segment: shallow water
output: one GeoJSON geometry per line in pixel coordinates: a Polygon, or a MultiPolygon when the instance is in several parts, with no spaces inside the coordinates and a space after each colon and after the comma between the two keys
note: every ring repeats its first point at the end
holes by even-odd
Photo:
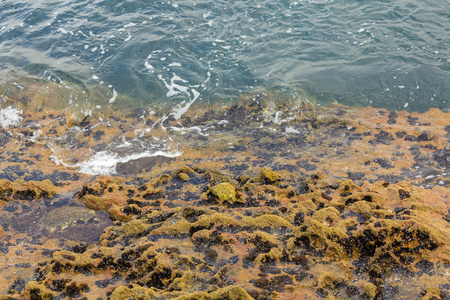
{"type": "MultiPolygon", "coordinates": [[[[52,150],[55,162],[93,174],[114,172],[117,163],[162,154],[172,157],[181,154],[180,145],[172,142],[172,131],[206,136],[209,124],[198,122],[194,128],[187,123],[166,127],[167,121],[187,116],[194,117],[240,100],[249,103],[257,98],[244,96],[261,91],[270,95],[271,103],[263,103],[273,108],[285,104],[293,106],[307,102],[325,105],[335,102],[351,106],[370,106],[396,110],[425,111],[431,108],[449,110],[450,64],[448,45],[450,6],[437,0],[419,1],[398,0],[387,3],[383,1],[238,1],[231,4],[226,1],[100,1],[65,0],[40,3],[7,1],[0,8],[0,93],[9,97],[0,102],[0,125],[5,128],[18,125],[26,111],[38,111],[46,107],[59,110],[70,108],[73,114],[67,113],[64,120],[71,129],[55,138],[44,132],[37,132],[29,140],[44,140],[52,150]],[[90,127],[82,126],[97,119],[107,125],[109,117],[124,117],[122,112],[110,110],[132,110],[137,120],[145,123],[130,126],[107,144],[98,146],[81,155],[75,150],[77,138],[88,133],[90,127]]],[[[283,122],[276,111],[271,111],[275,123],[283,122]]],[[[47,126],[38,122],[41,129],[47,126]]]]}
{"type": "Polygon", "coordinates": [[[120,106],[158,106],[164,104],[173,107],[182,102],[204,101],[208,103],[234,99],[242,92],[264,89],[275,89],[289,98],[304,97],[314,99],[322,105],[335,101],[352,106],[369,106],[416,111],[425,111],[432,107],[443,109],[449,109],[448,97],[450,86],[449,20],[450,8],[447,1],[432,0],[360,1],[328,0],[306,1],[235,1],[231,4],[227,1],[102,1],[64,0],[35,3],[26,1],[5,1],[0,8],[0,64],[3,80],[16,78],[18,71],[60,83],[72,83],[87,91],[97,84],[107,88],[108,92],[100,93],[107,99],[101,101],[90,95],[87,100],[80,95],[74,96],[70,105],[83,101],[94,102],[91,107],[103,107],[111,101],[120,106]]]}
{"type": "Polygon", "coordinates": [[[449,1],[313,0],[206,1],[49,0],[38,3],[15,0],[0,3],[0,257],[0,293],[25,298],[74,297],[123,299],[122,291],[134,299],[143,293],[172,298],[203,290],[214,299],[227,298],[217,286],[240,285],[241,294],[259,298],[324,297],[330,293],[343,298],[446,297],[450,296],[448,267],[450,159],[450,125],[448,96],[450,91],[449,1]]]}

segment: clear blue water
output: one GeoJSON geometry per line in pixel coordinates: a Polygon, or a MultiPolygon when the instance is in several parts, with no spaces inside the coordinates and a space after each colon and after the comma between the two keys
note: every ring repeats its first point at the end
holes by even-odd
{"type": "Polygon", "coordinates": [[[235,99],[240,93],[263,89],[276,89],[293,93],[297,90],[304,90],[319,103],[326,104],[335,100],[346,105],[367,106],[424,111],[432,107],[446,109],[450,108],[450,2],[446,0],[296,0],[183,1],[108,0],[10,1],[2,0],[0,4],[0,69],[5,70],[20,70],[33,75],[57,81],[71,80],[79,83],[102,84],[112,91],[131,98],[118,97],[116,101],[135,101],[140,105],[153,105],[166,102],[174,105],[182,100],[211,102],[235,99]]]}

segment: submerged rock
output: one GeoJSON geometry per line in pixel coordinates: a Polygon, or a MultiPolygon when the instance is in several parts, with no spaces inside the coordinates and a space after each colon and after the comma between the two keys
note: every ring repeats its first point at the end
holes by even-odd
{"type": "Polygon", "coordinates": [[[171,163],[176,159],[169,157],[158,155],[159,156],[146,157],[128,161],[123,163],[121,162],[117,163],[116,170],[117,174],[124,176],[129,175],[137,174],[150,171],[154,167],[166,163],[171,163]]]}

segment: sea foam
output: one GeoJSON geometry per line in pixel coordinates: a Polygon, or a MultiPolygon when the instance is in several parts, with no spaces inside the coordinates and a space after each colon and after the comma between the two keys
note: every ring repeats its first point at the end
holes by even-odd
{"type": "Polygon", "coordinates": [[[7,107],[0,110],[0,126],[6,129],[10,126],[18,126],[22,120],[22,110],[19,109],[15,107],[7,107]]]}

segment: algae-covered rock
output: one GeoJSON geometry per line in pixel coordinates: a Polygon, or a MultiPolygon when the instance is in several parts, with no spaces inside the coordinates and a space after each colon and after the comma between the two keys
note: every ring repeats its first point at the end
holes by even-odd
{"type": "Polygon", "coordinates": [[[191,289],[195,289],[194,290],[199,288],[201,284],[199,279],[194,273],[186,272],[182,277],[176,278],[174,280],[168,287],[169,290],[174,291],[185,291],[191,289]]]}
{"type": "Polygon", "coordinates": [[[245,217],[242,221],[242,223],[248,226],[259,229],[264,228],[291,228],[292,226],[288,221],[281,217],[275,215],[269,214],[265,214],[255,218],[249,217],[245,217]]]}
{"type": "Polygon", "coordinates": [[[319,274],[317,279],[318,285],[319,287],[324,288],[332,288],[334,287],[335,275],[329,272],[325,271],[319,274]]]}
{"type": "Polygon", "coordinates": [[[236,286],[226,286],[228,287],[218,289],[210,294],[203,292],[198,292],[182,296],[175,298],[175,300],[253,300],[254,298],[249,295],[242,287],[236,286]]]}
{"type": "Polygon", "coordinates": [[[338,219],[339,221],[339,211],[335,208],[331,206],[322,209],[318,211],[314,214],[313,218],[320,222],[327,222],[332,223],[337,221],[338,219]]]}
{"type": "Polygon", "coordinates": [[[180,174],[181,173],[190,174],[194,174],[195,172],[191,167],[187,166],[184,166],[180,168],[175,171],[174,171],[173,175],[174,177],[180,174]]]}
{"type": "Polygon", "coordinates": [[[211,295],[205,292],[197,292],[193,293],[177,297],[175,300],[212,300],[212,299],[211,295]]]}
{"type": "MultiPolygon", "coordinates": [[[[427,287],[422,291],[422,295],[421,300],[426,300],[441,299],[442,294],[439,288],[437,287],[427,287]]],[[[444,297],[444,299],[446,298],[448,297],[444,297]]]]}
{"type": "Polygon", "coordinates": [[[272,228],[272,229],[291,228],[292,226],[288,221],[281,217],[270,214],[266,214],[256,217],[249,217],[238,214],[231,216],[227,214],[219,213],[213,213],[211,214],[203,214],[199,216],[197,221],[192,223],[180,216],[174,216],[170,219],[170,223],[167,223],[151,232],[153,234],[159,235],[164,234],[172,235],[185,234],[189,233],[193,228],[211,228],[214,226],[219,226],[225,228],[240,228],[249,226],[255,229],[272,228]]]}
{"type": "Polygon", "coordinates": [[[145,223],[141,220],[130,220],[132,221],[123,224],[121,230],[125,236],[138,236],[144,234],[146,231],[150,226],[150,225],[145,223]]]}
{"type": "Polygon", "coordinates": [[[38,299],[49,300],[54,299],[54,298],[57,294],[56,292],[52,291],[49,289],[44,285],[35,281],[30,281],[26,284],[25,289],[25,296],[29,299],[38,299]]]}
{"type": "Polygon", "coordinates": [[[52,198],[56,193],[57,187],[54,186],[50,180],[36,181],[30,181],[26,182],[21,179],[11,182],[5,179],[0,179],[0,196],[7,197],[13,200],[23,200],[30,201],[42,198],[52,198]]]}
{"type": "Polygon", "coordinates": [[[262,168],[258,179],[262,182],[260,183],[268,184],[272,184],[280,180],[281,180],[281,176],[275,172],[268,168],[264,167],[265,168],[262,168]]]}
{"type": "Polygon", "coordinates": [[[158,294],[152,289],[148,288],[140,287],[135,287],[131,289],[126,286],[122,285],[114,289],[109,299],[112,300],[123,300],[146,299],[157,299],[158,294]]]}
{"type": "Polygon", "coordinates": [[[218,200],[221,203],[225,202],[232,203],[236,202],[236,190],[233,185],[227,182],[223,182],[211,188],[212,193],[218,200]]]}
{"type": "MultiPolygon", "coordinates": [[[[169,118],[161,125],[161,113],[147,114],[116,111],[94,110],[92,117],[72,119],[72,111],[32,111],[25,106],[22,125],[0,132],[2,152],[0,181],[0,222],[4,232],[0,245],[0,251],[5,259],[0,261],[0,294],[13,299],[80,298],[93,299],[251,299],[249,294],[256,299],[351,298],[404,297],[434,299],[447,297],[447,272],[450,254],[447,147],[450,130],[448,114],[435,110],[422,114],[389,111],[371,108],[357,109],[334,105],[330,107],[279,105],[274,95],[259,93],[243,98],[244,102],[225,109],[202,110],[198,102],[179,119],[169,118]],[[135,140],[137,133],[144,144],[156,138],[182,146],[183,154],[178,158],[144,158],[118,165],[115,176],[89,176],[66,167],[85,160],[93,154],[90,149],[107,150],[123,139],[135,140]],[[99,243],[93,241],[83,244],[54,233],[82,227],[97,220],[89,209],[106,211],[115,222],[104,230],[99,243]],[[63,210],[54,195],[76,191],[79,202],[87,204],[88,209],[80,209],[78,205],[63,210]],[[186,128],[200,128],[205,136],[189,131],[163,131],[174,126],[186,128]],[[50,160],[51,152],[61,162],[58,166],[50,160]],[[35,213],[34,206],[42,208],[35,213]]],[[[5,100],[5,104],[16,102],[39,104],[44,102],[24,94],[16,101],[5,100]]],[[[46,101],[62,100],[46,93],[46,101]]]]}
{"type": "Polygon", "coordinates": [[[263,264],[272,263],[276,262],[280,260],[283,254],[280,250],[274,247],[272,248],[271,248],[269,252],[260,254],[255,258],[254,262],[257,264],[263,264]]]}
{"type": "Polygon", "coordinates": [[[212,299],[217,300],[221,299],[228,300],[250,300],[254,299],[241,287],[237,286],[229,286],[224,288],[216,290],[216,291],[211,294],[212,298],[212,299]]]}
{"type": "Polygon", "coordinates": [[[188,174],[182,172],[178,174],[177,177],[182,181],[189,181],[190,178],[188,174]]]}
{"type": "Polygon", "coordinates": [[[368,297],[371,299],[375,298],[377,293],[377,287],[373,284],[369,282],[366,282],[363,286],[363,293],[368,297]]]}
{"type": "Polygon", "coordinates": [[[66,228],[71,226],[75,226],[80,223],[84,223],[91,219],[95,220],[96,215],[94,211],[87,209],[83,207],[68,207],[65,206],[52,210],[43,217],[40,221],[40,223],[46,226],[51,233],[57,229],[62,231],[66,228]]]}
{"type": "Polygon", "coordinates": [[[160,176],[155,183],[155,186],[162,185],[168,182],[169,180],[170,182],[171,176],[167,174],[164,174],[160,176]]]}

